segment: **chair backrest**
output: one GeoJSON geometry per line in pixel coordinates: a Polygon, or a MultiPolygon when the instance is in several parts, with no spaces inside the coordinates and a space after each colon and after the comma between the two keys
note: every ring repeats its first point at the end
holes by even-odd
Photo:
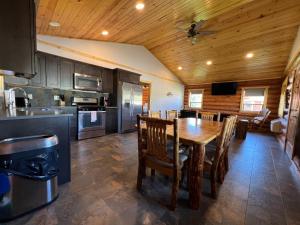
{"type": "Polygon", "coordinates": [[[201,112],[201,119],[206,120],[211,120],[211,122],[214,118],[214,114],[213,113],[205,112],[201,112]]]}
{"type": "Polygon", "coordinates": [[[156,111],[158,112],[153,111],[149,111],[149,117],[154,118],[161,118],[161,111],[156,111]]]}
{"type": "Polygon", "coordinates": [[[216,167],[217,167],[221,157],[228,146],[230,142],[235,124],[236,120],[237,117],[233,116],[231,116],[229,117],[224,119],[222,128],[220,136],[217,139],[217,146],[215,156],[215,158],[213,162],[213,166],[216,167]]]}
{"type": "Polygon", "coordinates": [[[269,109],[265,108],[258,114],[258,116],[254,118],[254,120],[258,126],[259,125],[261,127],[262,127],[269,116],[271,112],[269,109]]]}
{"type": "Polygon", "coordinates": [[[270,110],[268,108],[264,108],[259,112],[258,117],[266,117],[267,115],[268,113],[269,115],[270,110]]]}
{"type": "Polygon", "coordinates": [[[237,118],[239,117],[235,116],[230,116],[231,122],[230,120],[230,125],[228,133],[226,140],[225,147],[229,147],[231,141],[234,134],[237,122],[237,118]]]}
{"type": "Polygon", "coordinates": [[[174,120],[174,119],[178,118],[178,114],[177,110],[166,110],[166,119],[170,120],[174,120]]]}
{"type": "Polygon", "coordinates": [[[142,144],[142,135],[141,122],[144,122],[146,125],[145,129],[146,147],[144,154],[151,157],[164,162],[173,164],[173,168],[177,168],[179,165],[179,147],[178,124],[178,119],[174,119],[173,121],[147,117],[142,117],[138,115],[137,117],[138,127],[138,135],[139,151],[142,144]],[[171,158],[168,153],[167,148],[167,126],[173,126],[173,157],[171,158]]]}

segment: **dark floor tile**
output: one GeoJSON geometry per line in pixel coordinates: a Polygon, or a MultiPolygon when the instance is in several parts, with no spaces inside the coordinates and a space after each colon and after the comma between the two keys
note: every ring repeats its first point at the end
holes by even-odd
{"type": "Polygon", "coordinates": [[[7,225],[38,225],[42,224],[49,225],[64,225],[73,224],[96,225],[138,225],[142,224],[171,225],[255,225],[261,224],[296,225],[300,224],[300,183],[299,174],[295,172],[293,165],[286,155],[281,149],[274,137],[263,134],[248,133],[246,141],[234,140],[231,145],[229,154],[230,160],[230,170],[226,175],[224,183],[218,186],[218,195],[216,200],[209,197],[210,189],[209,180],[203,179],[203,194],[199,210],[190,210],[188,203],[188,192],[184,189],[180,190],[178,196],[178,206],[175,212],[170,211],[167,207],[170,201],[171,187],[171,182],[159,174],[153,179],[148,176],[144,181],[142,194],[136,191],[137,156],[137,138],[135,133],[120,135],[116,134],[72,143],[72,182],[59,187],[60,195],[59,199],[49,206],[11,222],[7,225]]]}

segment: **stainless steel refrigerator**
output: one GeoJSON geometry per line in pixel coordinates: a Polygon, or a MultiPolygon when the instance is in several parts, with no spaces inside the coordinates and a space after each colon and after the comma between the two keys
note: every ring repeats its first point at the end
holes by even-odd
{"type": "Polygon", "coordinates": [[[119,94],[120,101],[119,101],[121,104],[119,112],[119,132],[122,133],[128,132],[136,130],[136,119],[137,115],[142,113],[142,86],[140,85],[123,82],[122,82],[119,87],[120,92],[121,96],[119,94]]]}

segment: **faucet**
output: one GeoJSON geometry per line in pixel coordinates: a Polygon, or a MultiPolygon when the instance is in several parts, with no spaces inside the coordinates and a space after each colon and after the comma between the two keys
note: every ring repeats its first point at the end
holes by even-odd
{"type": "Polygon", "coordinates": [[[23,88],[19,87],[14,87],[12,88],[11,88],[8,90],[9,94],[9,108],[12,108],[14,106],[15,100],[12,99],[12,92],[16,90],[18,90],[22,91],[23,95],[25,98],[25,108],[27,108],[29,104],[28,101],[28,96],[26,92],[23,88]]]}

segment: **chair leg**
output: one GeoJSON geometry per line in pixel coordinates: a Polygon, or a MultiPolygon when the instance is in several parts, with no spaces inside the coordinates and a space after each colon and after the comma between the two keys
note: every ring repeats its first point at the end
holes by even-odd
{"type": "Polygon", "coordinates": [[[176,208],[177,198],[177,194],[179,187],[179,178],[177,174],[174,177],[172,188],[172,191],[171,202],[170,208],[173,212],[176,208]]]}
{"type": "Polygon", "coordinates": [[[155,175],[155,169],[151,169],[151,176],[154,177],[155,175]]]}
{"type": "Polygon", "coordinates": [[[137,190],[140,191],[142,187],[142,181],[145,174],[145,169],[143,165],[141,164],[143,163],[139,163],[138,169],[137,184],[137,190]]]}
{"type": "Polygon", "coordinates": [[[188,161],[184,162],[184,165],[181,171],[181,177],[179,186],[182,187],[184,182],[184,180],[187,170],[188,166],[188,162],[186,162],[188,161]]]}
{"type": "Polygon", "coordinates": [[[225,171],[228,172],[229,170],[229,164],[228,151],[225,153],[224,161],[225,171]]]}
{"type": "Polygon", "coordinates": [[[214,198],[216,198],[216,170],[212,170],[210,175],[211,191],[211,196],[214,198]]]}

